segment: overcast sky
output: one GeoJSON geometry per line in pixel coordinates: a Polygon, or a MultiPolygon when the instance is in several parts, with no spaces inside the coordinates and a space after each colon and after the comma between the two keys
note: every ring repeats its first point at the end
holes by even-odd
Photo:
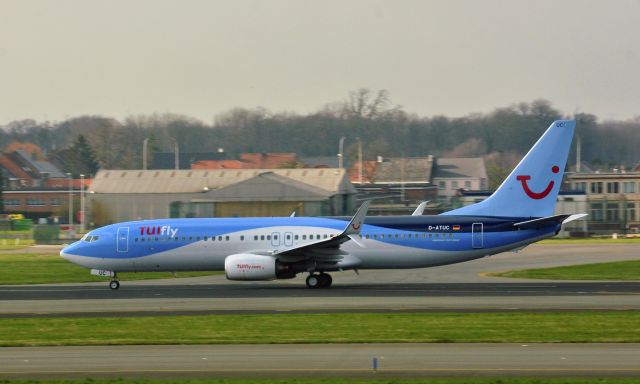
{"type": "Polygon", "coordinates": [[[422,116],[436,115],[461,116],[538,98],[548,99],[565,113],[591,112],[603,119],[624,119],[640,115],[640,1],[625,0],[613,1],[558,0],[502,1],[256,0],[202,1],[133,0],[109,1],[66,0],[48,1],[0,0],[0,124],[23,118],[57,121],[82,114],[99,114],[122,118],[131,114],[162,112],[182,113],[211,122],[214,115],[237,106],[250,108],[261,106],[273,111],[314,112],[329,102],[345,100],[349,91],[362,87],[389,90],[393,102],[422,116]]]}

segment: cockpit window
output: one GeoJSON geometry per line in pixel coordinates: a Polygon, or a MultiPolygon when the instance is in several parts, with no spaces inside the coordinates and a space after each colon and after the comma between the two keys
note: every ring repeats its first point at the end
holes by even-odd
{"type": "Polygon", "coordinates": [[[99,236],[91,235],[88,234],[84,236],[83,237],[81,240],[87,242],[94,242],[98,240],[99,238],[99,236]]]}

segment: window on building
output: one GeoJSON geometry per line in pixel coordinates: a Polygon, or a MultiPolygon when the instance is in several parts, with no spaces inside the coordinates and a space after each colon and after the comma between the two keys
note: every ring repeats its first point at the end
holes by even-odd
{"type": "Polygon", "coordinates": [[[590,185],[590,190],[592,194],[601,194],[603,190],[603,183],[601,182],[591,182],[590,185]]]}
{"type": "Polygon", "coordinates": [[[617,182],[608,182],[607,185],[607,193],[611,193],[615,194],[619,193],[619,183],[617,182]]]}
{"type": "Polygon", "coordinates": [[[458,187],[458,181],[452,181],[452,189],[457,189],[458,187]]]}
{"type": "Polygon", "coordinates": [[[438,188],[441,189],[446,189],[446,181],[439,181],[438,188]]]}
{"type": "Polygon", "coordinates": [[[471,190],[471,181],[465,181],[464,184],[465,189],[469,190],[470,188],[471,190]]]}
{"type": "Polygon", "coordinates": [[[606,221],[609,222],[614,222],[619,221],[619,204],[617,203],[607,203],[606,206],[606,221]]]}
{"type": "Polygon", "coordinates": [[[629,221],[636,221],[636,207],[634,202],[629,202],[627,203],[626,220],[629,221]]]}
{"type": "Polygon", "coordinates": [[[18,206],[22,204],[20,199],[5,199],[4,201],[4,205],[7,206],[18,206]]]}
{"type": "Polygon", "coordinates": [[[40,198],[27,198],[27,206],[45,206],[46,204],[45,200],[40,198]]]}
{"type": "Polygon", "coordinates": [[[603,204],[601,203],[593,203],[592,202],[591,207],[590,219],[594,221],[602,221],[603,219],[603,204]]]}
{"type": "Polygon", "coordinates": [[[634,182],[624,182],[623,185],[623,192],[626,193],[635,193],[636,191],[636,183],[634,182]]]}
{"type": "Polygon", "coordinates": [[[574,190],[579,191],[586,192],[586,182],[575,182],[574,185],[574,190]]]}

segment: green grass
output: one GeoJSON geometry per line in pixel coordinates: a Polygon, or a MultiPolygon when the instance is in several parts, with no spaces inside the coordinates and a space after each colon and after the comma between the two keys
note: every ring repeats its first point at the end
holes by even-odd
{"type": "Polygon", "coordinates": [[[307,379],[303,378],[289,379],[213,379],[179,380],[173,379],[169,380],[155,379],[101,379],[63,380],[28,381],[0,380],[0,384],[105,384],[234,384],[406,384],[515,384],[640,384],[640,379],[634,378],[513,378],[509,377],[501,378],[439,378],[417,379],[357,379],[333,378],[321,379],[307,379]]]}
{"type": "Polygon", "coordinates": [[[498,342],[640,342],[640,312],[622,311],[618,312],[568,312],[536,313],[509,312],[487,313],[402,313],[396,314],[364,313],[303,314],[213,315],[116,317],[82,318],[0,318],[0,346],[91,345],[193,344],[236,344],[345,343],[498,342]]]}
{"type": "Polygon", "coordinates": [[[234,384],[406,384],[515,384],[640,384],[640,379],[634,378],[513,378],[509,377],[501,378],[439,378],[417,379],[359,379],[333,378],[321,379],[307,379],[303,378],[289,379],[201,379],[191,380],[185,379],[179,380],[173,379],[169,380],[155,379],[101,379],[64,380],[26,381],[0,380],[0,384],[105,384],[234,384]]]}
{"type": "Polygon", "coordinates": [[[574,245],[589,244],[607,244],[611,245],[620,244],[640,244],[640,238],[627,238],[619,237],[618,239],[606,238],[552,238],[543,240],[536,243],[542,245],[561,245],[570,244],[574,245]]]}
{"type": "MultiPolygon", "coordinates": [[[[109,279],[90,275],[90,271],[61,258],[56,254],[36,254],[20,253],[18,254],[0,254],[0,285],[38,284],[55,283],[94,282],[105,281],[109,279]]],[[[118,273],[119,280],[135,280],[169,278],[174,276],[170,273],[160,272],[148,272],[144,273],[118,273]]],[[[221,272],[178,272],[176,277],[190,277],[217,274],[221,272]]]]}
{"type": "Polygon", "coordinates": [[[519,270],[504,272],[491,273],[487,275],[493,276],[517,278],[546,279],[557,280],[640,280],[640,260],[627,261],[587,264],[571,266],[566,266],[550,268],[519,270]]]}

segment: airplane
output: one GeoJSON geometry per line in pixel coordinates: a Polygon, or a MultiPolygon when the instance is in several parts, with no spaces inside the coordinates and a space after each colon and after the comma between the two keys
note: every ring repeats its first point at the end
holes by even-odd
{"type": "Polygon", "coordinates": [[[520,249],[530,244],[556,235],[564,223],[581,218],[587,214],[553,215],[576,123],[572,120],[558,120],[553,122],[494,193],[483,201],[436,215],[422,215],[426,201],[410,216],[366,216],[370,200],[364,201],[352,217],[303,217],[201,218],[147,220],[117,223],[92,230],[80,240],[64,248],[60,253],[61,257],[92,270],[92,274],[111,278],[109,288],[119,289],[118,272],[167,271],[224,271],[228,280],[249,281],[288,279],[307,273],[306,286],[310,288],[329,288],[333,282],[329,272],[352,270],[422,268],[464,262],[507,251],[520,249]]]}

